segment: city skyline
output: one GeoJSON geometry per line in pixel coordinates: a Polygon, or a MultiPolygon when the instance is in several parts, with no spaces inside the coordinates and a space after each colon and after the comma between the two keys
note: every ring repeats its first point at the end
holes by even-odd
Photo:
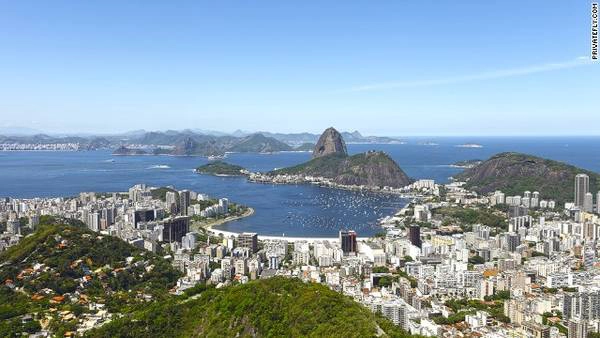
{"type": "Polygon", "coordinates": [[[596,126],[600,121],[594,100],[600,68],[590,58],[590,6],[589,2],[552,4],[536,2],[514,6],[486,4],[416,4],[382,3],[375,7],[362,3],[340,5],[264,3],[260,6],[210,4],[183,2],[177,7],[156,3],[131,3],[75,4],[67,2],[48,4],[40,2],[34,4],[4,4],[0,26],[7,34],[0,38],[0,62],[4,80],[0,85],[0,126],[25,127],[49,133],[117,133],[133,130],[196,129],[230,131],[316,132],[333,124],[341,130],[358,130],[367,135],[412,136],[416,135],[467,136],[518,135],[598,135],[596,126]],[[588,123],[565,125],[565,118],[576,115],[588,123]]]}

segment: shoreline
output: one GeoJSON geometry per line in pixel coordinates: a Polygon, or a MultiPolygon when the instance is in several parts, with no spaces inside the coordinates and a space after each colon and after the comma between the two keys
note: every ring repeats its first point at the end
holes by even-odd
{"type": "Polygon", "coordinates": [[[252,216],[255,212],[255,210],[251,207],[247,207],[247,209],[242,215],[234,216],[230,216],[223,219],[219,219],[209,223],[202,225],[196,225],[197,222],[192,222],[191,227],[196,226],[200,228],[207,230],[210,234],[214,231],[212,228],[219,225],[240,219],[252,216]]]}

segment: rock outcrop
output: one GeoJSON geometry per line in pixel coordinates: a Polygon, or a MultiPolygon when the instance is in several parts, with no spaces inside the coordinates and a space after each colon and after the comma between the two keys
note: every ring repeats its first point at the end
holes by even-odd
{"type": "Polygon", "coordinates": [[[317,158],[334,154],[347,156],[347,150],[346,145],[341,134],[337,130],[332,127],[330,127],[323,132],[318,141],[314,149],[312,158],[317,158]]]}
{"type": "Polygon", "coordinates": [[[377,187],[402,187],[412,183],[410,179],[392,158],[383,152],[374,151],[348,156],[345,143],[341,135],[333,128],[328,128],[322,135],[314,149],[312,160],[293,167],[276,170],[270,173],[274,175],[282,174],[312,176],[323,177],[331,179],[338,184],[377,187]]]}

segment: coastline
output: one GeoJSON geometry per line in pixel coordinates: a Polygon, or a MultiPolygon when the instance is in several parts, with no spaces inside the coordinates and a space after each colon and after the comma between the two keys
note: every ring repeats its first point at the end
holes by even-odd
{"type": "Polygon", "coordinates": [[[237,216],[230,216],[223,219],[214,220],[214,221],[206,224],[200,225],[196,224],[199,222],[194,222],[192,223],[192,227],[202,228],[206,230],[210,233],[211,233],[215,230],[211,229],[215,226],[221,225],[225,223],[229,222],[248,217],[253,215],[255,211],[252,207],[248,207],[246,211],[241,215],[237,216]]]}

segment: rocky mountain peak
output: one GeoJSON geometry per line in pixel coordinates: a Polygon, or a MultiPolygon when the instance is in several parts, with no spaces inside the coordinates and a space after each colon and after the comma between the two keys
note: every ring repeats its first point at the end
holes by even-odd
{"type": "Polygon", "coordinates": [[[332,154],[338,154],[346,156],[347,154],[347,150],[346,145],[340,133],[334,128],[330,127],[323,132],[318,141],[314,149],[313,154],[313,158],[323,157],[332,154]]]}

